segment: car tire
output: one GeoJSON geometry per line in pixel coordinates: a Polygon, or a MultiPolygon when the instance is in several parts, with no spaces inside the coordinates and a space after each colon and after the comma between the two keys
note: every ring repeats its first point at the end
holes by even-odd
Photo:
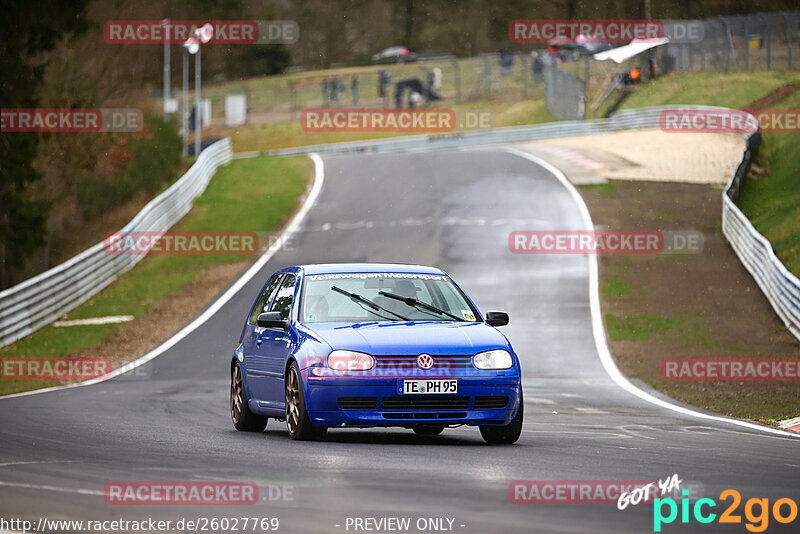
{"type": "Polygon", "coordinates": [[[522,393],[520,390],[519,408],[517,413],[508,425],[502,426],[479,426],[480,432],[484,440],[489,444],[513,444],[518,440],[521,434],[524,412],[524,403],[522,393]]]}
{"type": "Polygon", "coordinates": [[[261,432],[267,427],[268,418],[252,413],[249,408],[245,391],[240,365],[237,362],[233,367],[231,374],[231,382],[230,401],[231,415],[234,426],[238,431],[261,432]]]}
{"type": "Polygon", "coordinates": [[[444,426],[440,425],[421,425],[413,427],[413,430],[416,434],[424,436],[433,436],[441,434],[444,430],[444,426]]]}
{"type": "Polygon", "coordinates": [[[289,434],[292,439],[302,441],[317,441],[323,438],[327,429],[323,427],[315,427],[311,422],[307,412],[301,376],[296,362],[292,362],[287,372],[285,382],[285,391],[286,423],[289,434]]]}

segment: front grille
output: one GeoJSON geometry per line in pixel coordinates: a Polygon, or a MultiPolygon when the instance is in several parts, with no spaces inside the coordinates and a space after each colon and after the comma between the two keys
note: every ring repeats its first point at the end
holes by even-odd
{"type": "Polygon", "coordinates": [[[469,397],[464,396],[460,397],[447,397],[425,396],[416,397],[408,396],[399,396],[395,397],[383,397],[382,406],[383,410],[464,410],[468,408],[469,402],[469,397]]]}
{"type": "Polygon", "coordinates": [[[505,407],[508,403],[508,396],[476,396],[474,399],[474,409],[496,409],[505,407]]]}
{"type": "Polygon", "coordinates": [[[462,419],[468,416],[466,412],[428,412],[406,413],[401,412],[399,413],[384,413],[382,414],[385,419],[397,420],[414,419],[462,419]]]}
{"type": "MultiPolygon", "coordinates": [[[[413,355],[378,355],[374,356],[376,361],[375,366],[376,369],[393,369],[398,370],[398,374],[402,376],[402,372],[408,372],[408,370],[419,369],[417,362],[418,354],[413,355]]],[[[427,372],[443,372],[449,369],[456,369],[473,368],[472,359],[472,355],[431,355],[434,361],[434,366],[427,372]]]]}
{"type": "Polygon", "coordinates": [[[377,405],[377,397],[338,397],[338,405],[341,410],[375,410],[377,405]]]}

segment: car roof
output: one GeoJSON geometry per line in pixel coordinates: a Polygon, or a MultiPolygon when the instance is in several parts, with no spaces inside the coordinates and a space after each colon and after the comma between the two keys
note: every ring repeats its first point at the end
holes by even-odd
{"type": "Polygon", "coordinates": [[[341,273],[377,273],[381,272],[400,273],[429,274],[445,274],[442,270],[433,267],[417,265],[382,263],[331,263],[327,264],[318,264],[302,265],[298,266],[304,273],[309,275],[341,273]]]}

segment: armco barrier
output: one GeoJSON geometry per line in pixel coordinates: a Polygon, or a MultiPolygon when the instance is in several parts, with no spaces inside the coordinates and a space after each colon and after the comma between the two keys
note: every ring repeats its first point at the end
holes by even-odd
{"type": "MultiPolygon", "coordinates": [[[[133,267],[144,256],[138,255],[112,255],[105,252],[101,242],[63,263],[19,284],[0,292],[0,346],[4,346],[17,340],[50,323],[96,294],[111,283],[121,274],[133,267]]],[[[168,189],[148,203],[121,231],[166,231],[183,217],[191,208],[193,200],[203,192],[218,167],[229,162],[232,158],[231,139],[225,138],[205,149],[192,167],[168,189]]]]}
{"type": "MultiPolygon", "coordinates": [[[[587,135],[633,129],[660,128],[660,115],[663,110],[674,110],[676,106],[663,106],[621,111],[606,119],[566,121],[520,127],[498,128],[489,130],[439,135],[417,135],[390,139],[328,144],[284,149],[260,153],[256,152],[237,154],[233,157],[251,157],[259,154],[274,155],[295,155],[312,153],[330,154],[360,152],[381,153],[427,150],[434,148],[444,149],[527,141],[570,136],[587,135]]],[[[779,316],[793,335],[800,340],[800,280],[787,270],[775,254],[768,240],[757,231],[736,205],[741,185],[758,150],[760,134],[746,134],[746,148],[737,167],[723,193],[722,224],[723,233],[745,267],[751,274],[779,316]]],[[[686,110],[731,111],[721,107],[680,105],[686,110]]]]}
{"type": "Polygon", "coordinates": [[[760,141],[760,134],[753,134],[747,137],[746,148],[723,194],[722,219],[722,231],[745,267],[749,271],[776,312],[793,335],[800,340],[800,280],[788,270],[775,254],[770,242],[754,228],[752,224],[736,205],[742,185],[745,179],[751,163],[757,154],[760,141]]]}

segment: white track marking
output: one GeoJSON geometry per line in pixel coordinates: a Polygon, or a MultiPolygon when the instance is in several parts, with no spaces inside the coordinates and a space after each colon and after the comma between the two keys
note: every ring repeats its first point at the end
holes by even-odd
{"type": "Polygon", "coordinates": [[[120,367],[103,377],[72,384],[24,392],[0,397],[0,400],[31,395],[64,389],[96,384],[130,371],[159,356],[174,346],[190,333],[198,328],[222,308],[244,285],[250,281],[296,231],[318,197],[322,188],[324,180],[324,165],[322,159],[318,154],[313,153],[308,155],[315,165],[315,175],[312,187],[300,208],[289,223],[264,254],[211,305],[199,316],[176,333],[162,344],[141,357],[120,367]]]}
{"type": "Polygon", "coordinates": [[[21,465],[42,464],[67,463],[74,463],[74,461],[66,460],[56,460],[52,461],[24,461],[12,462],[0,463],[0,468],[4,467],[21,465]]]}
{"type": "Polygon", "coordinates": [[[59,321],[53,323],[53,327],[63,327],[89,325],[100,325],[120,323],[132,321],[135,317],[131,315],[120,315],[118,316],[110,316],[82,319],[59,321]]]}
{"type": "Polygon", "coordinates": [[[38,485],[23,483],[19,483],[3,481],[0,481],[0,486],[28,489],[70,493],[74,493],[84,495],[103,496],[105,492],[96,490],[76,488],[70,488],[45,485],[38,485]]]}
{"type": "MultiPolygon", "coordinates": [[[[598,269],[597,256],[589,253],[589,293],[593,335],[598,355],[606,372],[619,387],[645,401],[655,405],[687,416],[731,424],[763,432],[786,437],[800,438],[800,435],[742,420],[707,414],[674,404],[654,396],[640,389],[633,384],[622,374],[612,356],[606,339],[599,298],[598,269]]],[[[557,178],[573,198],[580,211],[586,230],[593,230],[594,226],[588,209],[580,194],[560,169],[536,156],[511,147],[504,147],[498,149],[531,161],[544,168],[557,178]]]]}

